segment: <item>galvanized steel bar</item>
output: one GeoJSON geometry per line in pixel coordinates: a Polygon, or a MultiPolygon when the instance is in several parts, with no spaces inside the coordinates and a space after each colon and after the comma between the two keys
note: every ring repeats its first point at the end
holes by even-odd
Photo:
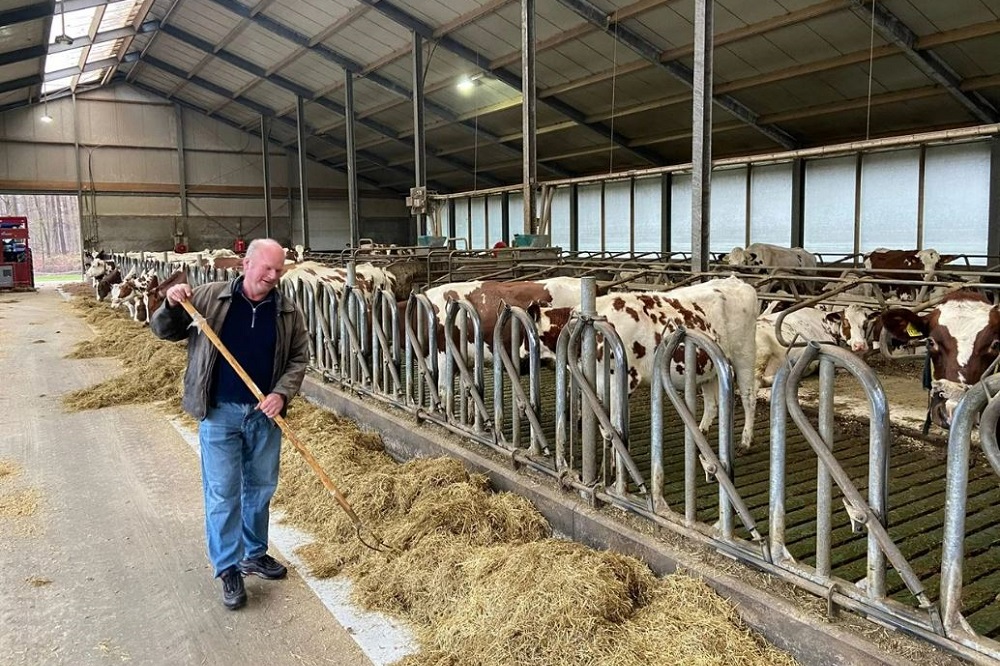
{"type": "Polygon", "coordinates": [[[304,99],[300,96],[296,96],[296,105],[297,155],[299,189],[300,194],[301,232],[301,241],[304,247],[310,248],[308,211],[309,207],[308,180],[307,176],[308,164],[308,158],[306,142],[306,121],[304,107],[304,99]]]}
{"type": "MultiPolygon", "coordinates": [[[[816,517],[816,570],[821,577],[829,577],[831,573],[832,492],[832,479],[821,459],[817,461],[816,517]]],[[[819,434],[827,448],[832,452],[834,437],[833,431],[834,421],[834,364],[829,358],[823,358],[820,362],[818,425],[819,434]]]]}
{"type": "MultiPolygon", "coordinates": [[[[583,378],[589,387],[596,386],[596,336],[592,323],[586,320],[597,316],[596,305],[596,280],[592,277],[581,278],[581,322],[577,325],[584,328],[580,354],[583,378]]],[[[582,480],[585,485],[593,485],[597,480],[597,439],[598,435],[597,418],[593,411],[585,406],[581,412],[582,466],[582,480]]],[[[571,373],[573,369],[572,353],[568,359],[571,373]]]]}
{"type": "MultiPolygon", "coordinates": [[[[494,357],[494,425],[498,432],[502,435],[505,393],[504,384],[505,374],[510,380],[512,390],[511,413],[519,413],[522,409],[530,424],[531,434],[529,445],[529,454],[535,456],[543,454],[549,455],[549,447],[541,421],[540,386],[540,344],[530,316],[522,308],[507,306],[501,311],[494,329],[495,352],[494,357]],[[523,344],[512,337],[511,350],[510,354],[502,345],[497,346],[495,341],[502,340],[502,333],[508,322],[513,319],[520,320],[523,340],[528,343],[529,373],[529,396],[525,396],[520,380],[519,368],[514,365],[513,354],[518,353],[523,344]]],[[[513,440],[515,448],[519,446],[519,440],[513,440]]]]}
{"type": "Polygon", "coordinates": [[[785,545],[786,511],[786,462],[787,440],[787,382],[790,366],[787,362],[782,363],[774,377],[771,396],[769,503],[768,531],[770,539],[770,549],[776,565],[792,559],[785,545]]]}
{"type": "Polygon", "coordinates": [[[692,114],[692,172],[691,195],[692,200],[691,235],[691,272],[703,272],[708,270],[710,254],[710,216],[712,153],[713,43],[713,0],[694,0],[694,66],[692,86],[693,105],[692,114]]]}

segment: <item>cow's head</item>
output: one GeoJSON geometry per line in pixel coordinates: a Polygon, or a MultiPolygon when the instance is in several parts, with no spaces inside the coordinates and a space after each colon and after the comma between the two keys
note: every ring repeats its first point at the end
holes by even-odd
{"type": "Polygon", "coordinates": [[[725,256],[725,261],[727,265],[736,267],[753,265],[757,258],[757,254],[740,247],[735,247],[725,256]]]}
{"type": "Polygon", "coordinates": [[[540,360],[554,362],[556,358],[556,351],[559,335],[570,319],[572,314],[572,308],[566,307],[551,307],[546,303],[532,302],[527,309],[528,315],[534,320],[540,344],[540,360]]]}
{"type": "Polygon", "coordinates": [[[950,427],[952,415],[959,401],[971,385],[979,381],[1000,353],[1000,309],[990,305],[981,295],[971,292],[958,292],[942,302],[925,316],[903,309],[890,309],[883,313],[881,321],[884,327],[893,338],[904,341],[926,339],[932,371],[931,386],[930,415],[935,424],[945,428],[950,427]]]}
{"type": "Polygon", "coordinates": [[[825,318],[825,325],[832,335],[841,340],[855,353],[863,353],[870,350],[869,337],[872,321],[880,316],[876,311],[857,305],[851,305],[841,311],[828,313],[825,318]]]}

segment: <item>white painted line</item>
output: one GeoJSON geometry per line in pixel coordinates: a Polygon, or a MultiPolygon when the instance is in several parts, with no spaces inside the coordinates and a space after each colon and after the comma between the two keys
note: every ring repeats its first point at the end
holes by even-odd
{"type": "MultiPolygon", "coordinates": [[[[272,511],[269,527],[269,538],[284,558],[307,583],[312,590],[328,609],[340,625],[344,627],[368,658],[377,666],[386,666],[418,651],[416,642],[410,630],[396,620],[384,614],[365,610],[353,604],[350,599],[352,584],[342,576],[322,579],[312,576],[303,561],[295,554],[295,550],[314,541],[310,535],[292,526],[280,522],[281,518],[280,512],[272,511]]],[[[199,456],[199,445],[197,433],[184,426],[179,420],[171,419],[171,424],[199,456]]]]}

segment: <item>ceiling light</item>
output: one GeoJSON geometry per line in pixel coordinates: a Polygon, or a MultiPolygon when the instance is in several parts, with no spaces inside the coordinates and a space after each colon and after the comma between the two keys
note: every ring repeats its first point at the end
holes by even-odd
{"type": "Polygon", "coordinates": [[[64,45],[71,45],[73,42],[73,38],[69,37],[66,33],[65,22],[65,11],[60,13],[62,28],[62,32],[54,38],[54,43],[64,45]]]}
{"type": "Polygon", "coordinates": [[[456,86],[459,91],[466,94],[472,91],[481,81],[484,75],[482,72],[481,72],[470,75],[463,75],[457,82],[456,86]]]}

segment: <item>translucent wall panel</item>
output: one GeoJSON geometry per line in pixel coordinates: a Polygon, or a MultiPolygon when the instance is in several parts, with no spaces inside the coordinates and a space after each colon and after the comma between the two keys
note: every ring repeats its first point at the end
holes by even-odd
{"type": "Polygon", "coordinates": [[[585,185],[578,188],[579,251],[602,251],[601,224],[601,185],[596,185],[585,185]]]}
{"type": "Polygon", "coordinates": [[[753,167],[751,174],[751,209],[750,236],[751,242],[763,242],[788,247],[791,243],[792,185],[792,163],[753,167]]]}
{"type": "Polygon", "coordinates": [[[511,245],[514,235],[524,233],[523,194],[519,191],[508,196],[508,205],[510,225],[511,245]]]}
{"type": "Polygon", "coordinates": [[[630,181],[614,181],[606,184],[604,197],[605,235],[605,250],[609,252],[626,252],[631,250],[631,205],[630,201],[631,193],[630,181]]]}
{"type": "Polygon", "coordinates": [[[919,197],[919,149],[864,155],[862,165],[861,218],[860,249],[862,253],[881,247],[893,249],[912,249],[916,247],[919,197]]]}
{"type": "Polygon", "coordinates": [[[710,216],[711,224],[709,248],[712,252],[727,252],[737,246],[741,247],[745,246],[746,216],[746,180],[747,168],[713,171],[711,185],[711,201],[710,216]]]}
{"type": "Polygon", "coordinates": [[[675,175],[672,180],[671,191],[671,251],[691,251],[691,175],[675,175]]]}
{"type": "Polygon", "coordinates": [[[496,195],[488,198],[488,221],[486,238],[488,247],[492,247],[497,242],[503,240],[503,196],[496,195]]]}
{"type": "Polygon", "coordinates": [[[929,147],[926,152],[924,199],[924,233],[923,246],[949,254],[986,254],[987,247],[990,171],[990,144],[985,142],[929,147]]]}
{"type": "Polygon", "coordinates": [[[485,218],[486,202],[485,198],[481,197],[472,198],[471,224],[470,241],[470,249],[481,249],[486,247],[486,222],[485,218]]]}
{"type": "MultiPolygon", "coordinates": [[[[467,244],[471,247],[471,229],[470,198],[463,198],[455,201],[455,237],[459,239],[465,239],[467,244]]],[[[457,243],[456,247],[464,249],[463,243],[457,243]]]]}
{"type": "Polygon", "coordinates": [[[804,214],[804,245],[807,250],[820,253],[853,254],[854,237],[855,182],[856,160],[853,156],[839,158],[813,160],[806,162],[804,214]]]}
{"type": "Polygon", "coordinates": [[[553,198],[551,210],[551,242],[553,246],[560,247],[568,251],[571,247],[570,224],[570,208],[572,189],[567,187],[557,189],[553,198]]]}
{"type": "Polygon", "coordinates": [[[660,176],[653,178],[646,178],[635,181],[635,197],[634,248],[636,252],[657,252],[661,251],[662,180],[660,176]]]}

